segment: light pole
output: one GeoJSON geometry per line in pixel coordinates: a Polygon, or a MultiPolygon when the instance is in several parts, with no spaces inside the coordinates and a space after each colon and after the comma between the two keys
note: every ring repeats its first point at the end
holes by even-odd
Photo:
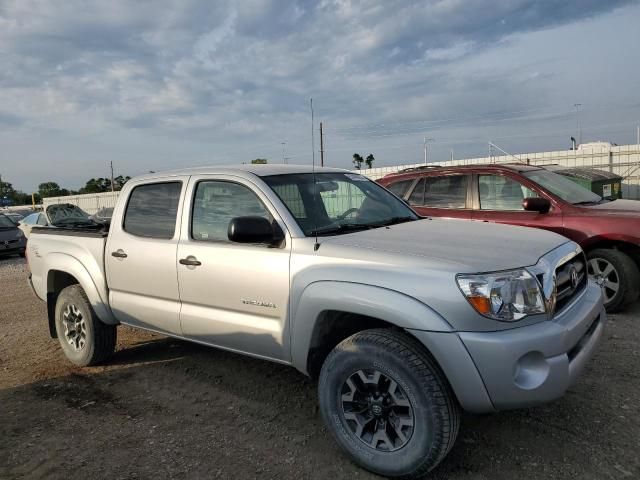
{"type": "Polygon", "coordinates": [[[286,142],[281,142],[282,148],[282,163],[284,164],[286,163],[285,150],[286,142]]]}
{"type": "Polygon", "coordinates": [[[582,135],[580,119],[580,107],[583,105],[580,103],[575,103],[574,106],[576,110],[576,126],[578,134],[578,144],[579,146],[582,142],[582,135]]]}
{"type": "Polygon", "coordinates": [[[426,165],[428,162],[428,145],[427,147],[428,142],[431,142],[436,141],[432,138],[430,138],[424,137],[424,141],[423,145],[424,149],[424,164],[426,165]]]}

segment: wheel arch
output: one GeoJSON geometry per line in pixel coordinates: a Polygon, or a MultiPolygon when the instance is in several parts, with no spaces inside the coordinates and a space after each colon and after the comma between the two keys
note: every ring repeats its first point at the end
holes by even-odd
{"type": "Polygon", "coordinates": [[[423,303],[402,293],[384,288],[356,283],[333,281],[318,281],[307,286],[301,295],[294,313],[291,332],[292,364],[300,371],[313,377],[317,374],[327,354],[341,341],[359,331],[375,328],[385,328],[442,331],[452,331],[452,327],[435,311],[423,303]]]}
{"type": "Polygon", "coordinates": [[[97,316],[104,324],[116,325],[118,322],[113,315],[108,305],[108,299],[103,299],[91,276],[82,263],[75,258],[65,254],[57,253],[47,256],[46,291],[47,309],[49,328],[49,332],[52,337],[56,337],[55,322],[55,307],[58,296],[63,289],[71,285],[78,284],[83,288],[91,305],[97,316]]]}
{"type": "Polygon", "coordinates": [[[628,241],[608,238],[604,237],[598,237],[585,246],[584,249],[586,254],[596,249],[612,249],[620,251],[630,256],[634,260],[640,270],[640,245],[638,245],[628,241]]]}

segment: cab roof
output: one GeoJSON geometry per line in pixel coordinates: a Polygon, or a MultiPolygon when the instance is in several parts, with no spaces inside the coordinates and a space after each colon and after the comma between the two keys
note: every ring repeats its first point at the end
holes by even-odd
{"type": "Polygon", "coordinates": [[[142,175],[135,178],[137,180],[143,180],[169,176],[182,176],[218,174],[253,174],[261,177],[264,176],[290,174],[314,173],[352,173],[351,171],[343,169],[323,167],[313,167],[309,165],[262,164],[242,164],[238,165],[231,165],[209,166],[196,167],[156,172],[142,175]]]}
{"type": "Polygon", "coordinates": [[[440,165],[427,165],[407,168],[387,175],[383,178],[398,177],[403,176],[410,177],[416,174],[426,173],[430,173],[472,170],[493,171],[503,171],[507,170],[511,171],[522,172],[538,170],[543,170],[544,167],[532,165],[528,165],[523,163],[502,163],[500,164],[479,164],[457,165],[444,166],[440,165]]]}

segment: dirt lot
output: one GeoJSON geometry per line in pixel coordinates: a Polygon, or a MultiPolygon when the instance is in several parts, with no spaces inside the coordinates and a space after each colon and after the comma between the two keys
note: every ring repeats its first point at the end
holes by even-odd
{"type": "MultiPolygon", "coordinates": [[[[119,330],[118,352],[107,367],[79,369],[66,362],[56,340],[48,338],[44,304],[37,300],[26,285],[26,267],[20,259],[0,259],[0,478],[99,478],[122,479],[157,478],[375,478],[352,464],[338,449],[323,427],[317,408],[315,385],[290,368],[123,328],[119,330]]],[[[640,304],[629,313],[612,317],[607,327],[606,342],[577,385],[562,400],[541,408],[483,416],[466,415],[455,448],[431,477],[435,479],[593,479],[640,478],[640,346],[640,304]]]]}

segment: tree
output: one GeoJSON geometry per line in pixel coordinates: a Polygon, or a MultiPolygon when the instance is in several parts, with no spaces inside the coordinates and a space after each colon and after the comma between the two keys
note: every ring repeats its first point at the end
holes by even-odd
{"type": "MultiPolygon", "coordinates": [[[[80,189],[79,193],[84,194],[96,193],[111,192],[111,180],[108,178],[101,178],[92,178],[87,181],[84,187],[80,189]]],[[[115,177],[113,182],[115,191],[121,190],[125,183],[132,178],[129,176],[124,176],[120,175],[115,177]]]]}
{"type": "Polygon", "coordinates": [[[132,178],[129,176],[124,176],[120,175],[114,178],[114,184],[115,190],[121,190],[126,182],[130,180],[132,178]]]}
{"type": "Polygon", "coordinates": [[[251,164],[267,164],[268,162],[268,160],[264,158],[257,158],[253,160],[251,160],[251,164]]]}
{"type": "Polygon", "coordinates": [[[61,196],[69,195],[70,192],[66,189],[62,189],[56,182],[46,182],[39,184],[38,189],[39,196],[42,198],[61,196]]]}
{"type": "Polygon", "coordinates": [[[368,168],[372,168],[372,165],[375,160],[375,157],[370,153],[366,158],[366,160],[365,161],[368,168]]]}
{"type": "Polygon", "coordinates": [[[353,156],[353,160],[352,160],[357,170],[361,169],[361,166],[364,161],[363,157],[358,153],[354,153],[353,156]]]}
{"type": "Polygon", "coordinates": [[[100,193],[104,192],[111,191],[111,183],[110,179],[101,177],[99,178],[92,178],[86,182],[85,186],[80,189],[79,193],[83,194],[96,193],[100,193]]]}

